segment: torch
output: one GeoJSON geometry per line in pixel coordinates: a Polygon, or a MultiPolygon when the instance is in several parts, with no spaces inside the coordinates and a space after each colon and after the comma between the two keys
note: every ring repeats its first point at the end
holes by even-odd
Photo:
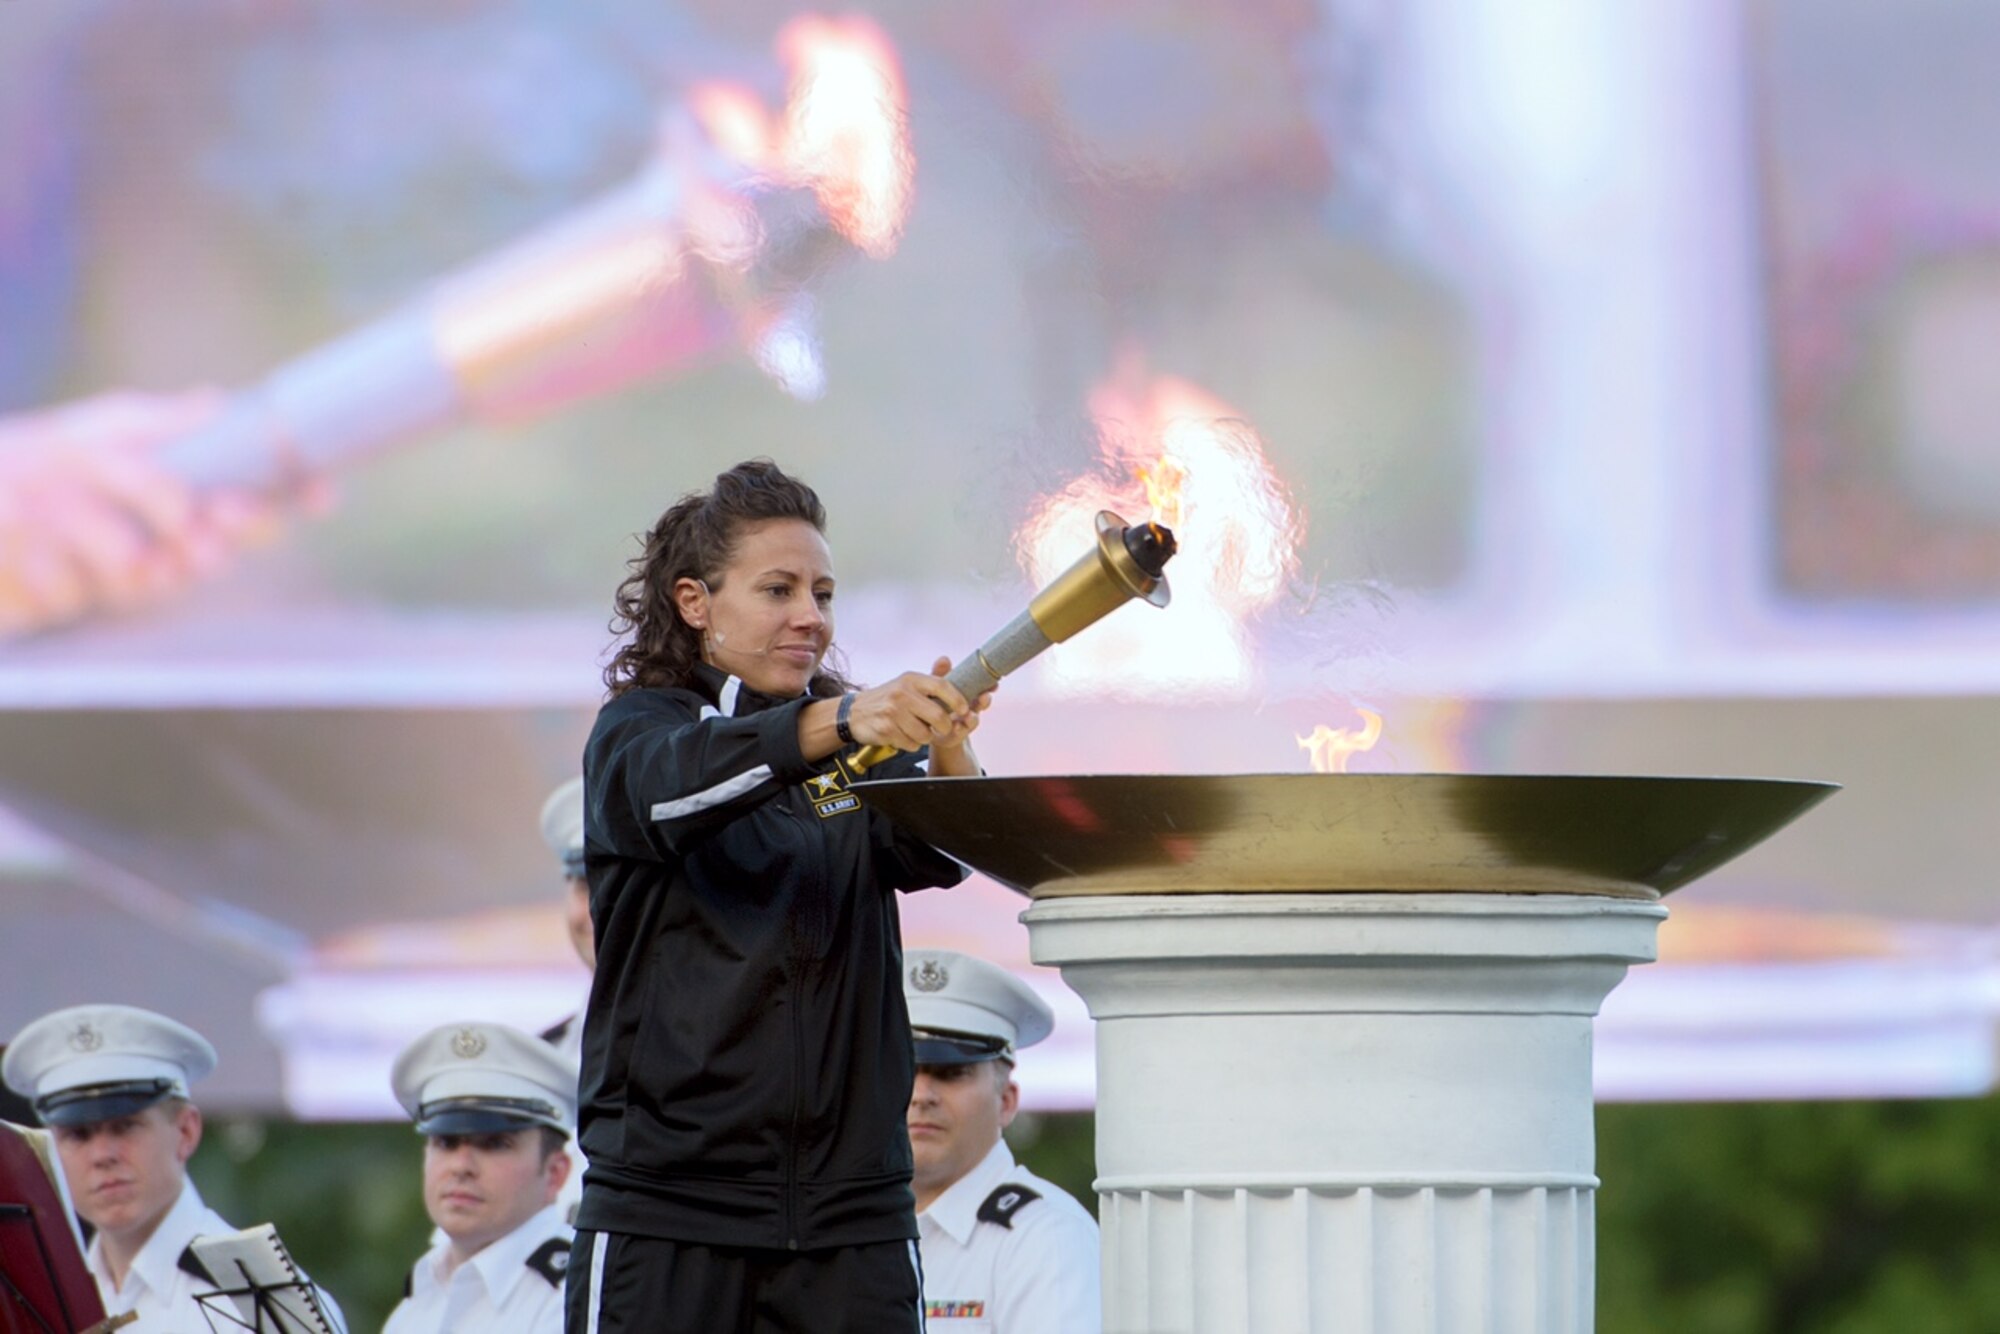
{"type": "MultiPolygon", "coordinates": [[[[1131,526],[1111,511],[1099,511],[1095,517],[1096,538],[1093,547],[1040,591],[1025,610],[952,668],[945,679],[971,701],[996,687],[1001,679],[1057,643],[1065,641],[1135,597],[1164,609],[1172,594],[1162,571],[1178,547],[1172,531],[1155,522],[1131,526]]],[[[862,747],[848,760],[848,767],[858,773],[896,753],[896,748],[879,744],[862,747]]]]}
{"type": "Polygon", "coordinates": [[[893,252],[910,203],[912,167],[902,77],[894,48],[871,21],[800,15],[778,33],[777,50],[791,74],[786,116],[774,119],[751,89],[733,84],[698,83],[665,119],[661,156],[629,182],[506,248],[443,278],[398,310],[287,364],[243,392],[208,427],[161,450],[168,471],[196,490],[227,486],[275,492],[294,478],[350,465],[464,419],[506,421],[743,346],[787,393],[810,400],[823,391],[809,284],[826,268],[857,251],[880,259],[893,252]]]}
{"type": "MultiPolygon", "coordinates": [[[[784,112],[775,115],[756,86],[708,81],[688,86],[664,119],[659,153],[631,180],[520,239],[440,278],[386,314],[299,356],[237,392],[203,424],[151,446],[144,461],[168,486],[192,500],[281,499],[303,482],[356,465],[461,422],[504,423],[616,388],[643,376],[683,371],[743,348],[790,395],[814,399],[826,380],[814,328],[814,280],[854,253],[881,260],[894,252],[912,202],[913,163],[901,66],[887,37],[871,20],[802,14],[778,31],[777,56],[789,74],[784,112]]],[[[0,471],[0,638],[56,624],[160,583],[99,566],[140,563],[158,552],[176,580],[192,573],[177,546],[183,518],[160,519],[50,445],[34,467],[0,471]],[[97,524],[75,521],[78,505],[28,505],[43,474],[113,513],[131,512],[141,551],[125,554],[97,524]]]]}
{"type": "MultiPolygon", "coordinates": [[[[464,420],[500,421],[524,417],[647,374],[703,361],[736,344],[758,353],[765,337],[809,311],[803,280],[835,255],[837,241],[800,190],[734,191],[705,154],[705,161],[661,163],[545,230],[453,274],[399,309],[280,367],[258,384],[236,393],[214,422],[160,450],[161,464],[190,487],[280,491],[291,479],[344,468],[464,420]]],[[[773,371],[781,386],[801,397],[815,396],[812,375],[789,382],[784,364],[773,371]]]]}

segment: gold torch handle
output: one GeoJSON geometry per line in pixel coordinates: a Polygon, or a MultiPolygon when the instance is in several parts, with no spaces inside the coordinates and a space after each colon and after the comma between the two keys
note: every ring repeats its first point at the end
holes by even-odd
{"type": "MultiPolygon", "coordinates": [[[[1177,548],[1173,532],[1156,522],[1132,527],[1111,511],[1100,511],[1097,515],[1095,545],[1036,595],[1027,608],[949,672],[946,679],[970,701],[995,687],[1000,680],[1054,644],[1063,642],[1134,597],[1164,608],[1172,595],[1162,570],[1177,548]]],[[[897,753],[894,747],[878,744],[861,747],[848,759],[848,767],[857,773],[897,753]]]]}

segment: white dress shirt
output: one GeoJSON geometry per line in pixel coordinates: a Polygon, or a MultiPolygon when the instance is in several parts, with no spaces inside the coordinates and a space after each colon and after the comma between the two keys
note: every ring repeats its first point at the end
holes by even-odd
{"type": "Polygon", "coordinates": [[[1099,1334],[1101,1313],[1098,1225],[1085,1208],[1060,1188],[1018,1166],[1003,1139],[971,1170],[918,1215],[927,1327],[934,1334],[1099,1334]],[[977,1217],[997,1189],[1008,1184],[1028,1187],[1040,1197],[1014,1207],[1004,1223],[977,1217]]]}
{"type": "MultiPolygon", "coordinates": [[[[122,1285],[113,1285],[103,1253],[103,1235],[94,1236],[84,1259],[96,1283],[108,1317],[135,1312],[138,1321],[122,1328],[122,1334],[209,1334],[213,1328],[228,1328],[228,1317],[234,1308],[226,1299],[214,1304],[215,1324],[196,1297],[218,1291],[215,1285],[180,1268],[181,1257],[195,1237],[231,1234],[238,1230],[205,1204],[192,1180],[185,1181],[178,1198],[130,1264],[122,1285]]],[[[321,1291],[320,1300],[338,1329],[344,1329],[343,1317],[329,1294],[321,1291]]]]}
{"type": "Polygon", "coordinates": [[[419,1259],[411,1274],[408,1292],[389,1317],[382,1334],[562,1334],[564,1304],[563,1279],[574,1234],[553,1203],[502,1238],[486,1246],[446,1275],[449,1239],[439,1241],[419,1259]]]}

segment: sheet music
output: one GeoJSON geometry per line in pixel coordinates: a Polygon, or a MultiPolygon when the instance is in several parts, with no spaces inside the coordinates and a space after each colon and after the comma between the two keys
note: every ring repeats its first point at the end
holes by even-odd
{"type": "Polygon", "coordinates": [[[341,1327],[328,1316],[312,1283],[301,1275],[272,1224],[264,1223],[232,1234],[198,1237],[191,1243],[195,1254],[222,1290],[215,1296],[227,1298],[234,1305],[241,1328],[263,1334],[345,1334],[341,1327]]]}

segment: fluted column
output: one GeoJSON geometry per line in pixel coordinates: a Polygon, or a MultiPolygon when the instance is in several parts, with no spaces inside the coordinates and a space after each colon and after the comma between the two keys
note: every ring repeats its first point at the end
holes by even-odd
{"type": "Polygon", "coordinates": [[[1594,1188],[1591,1018],[1631,964],[1653,959],[1660,904],[1576,894],[1227,894],[1042,898],[1026,912],[1035,961],[1058,966],[1097,1020],[1098,1124],[1106,1334],[1457,1334],[1582,1334],[1594,1325],[1594,1188]]]}

